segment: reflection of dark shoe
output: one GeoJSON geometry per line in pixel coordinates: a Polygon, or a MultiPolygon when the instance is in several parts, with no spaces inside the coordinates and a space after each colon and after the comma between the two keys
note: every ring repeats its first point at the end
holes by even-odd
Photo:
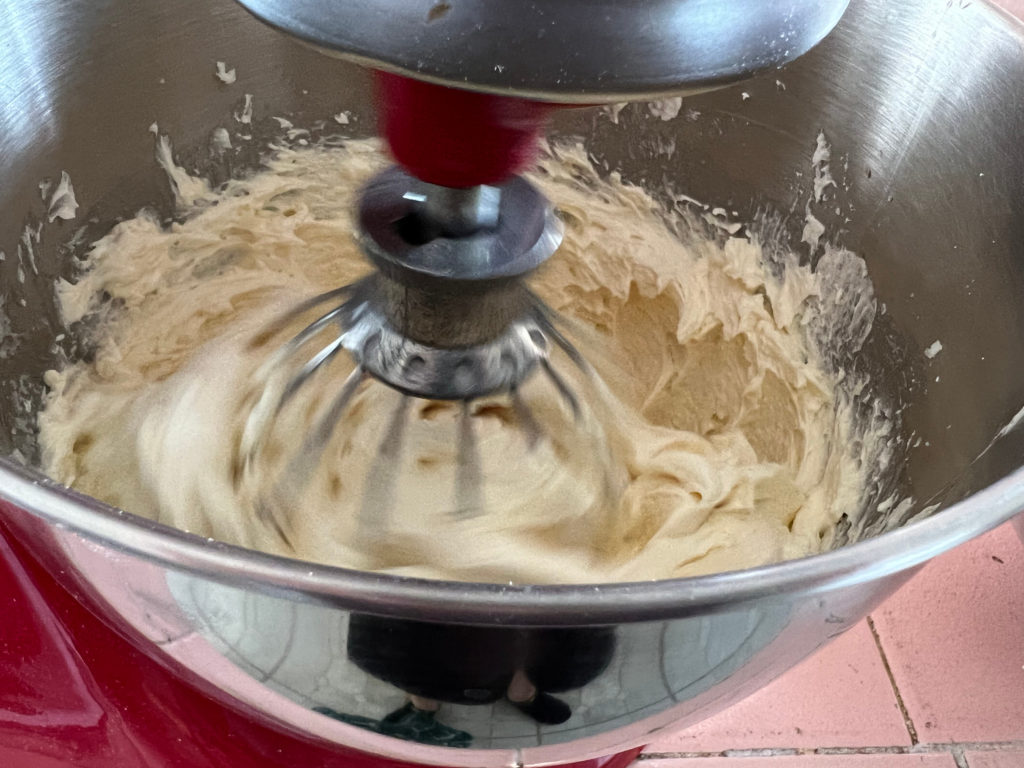
{"type": "Polygon", "coordinates": [[[328,707],[322,706],[313,707],[314,712],[325,715],[339,721],[373,731],[379,731],[378,725],[378,721],[366,717],[339,712],[328,707]]]}
{"type": "Polygon", "coordinates": [[[438,746],[465,748],[471,745],[472,737],[469,733],[455,729],[437,722],[435,713],[415,708],[410,702],[399,709],[387,715],[380,721],[379,730],[382,734],[405,740],[438,746]]]}
{"type": "Polygon", "coordinates": [[[515,707],[538,723],[546,725],[555,725],[563,723],[571,717],[571,708],[564,702],[548,694],[541,692],[537,692],[534,697],[527,701],[521,702],[511,702],[515,707]]]}
{"type": "Polygon", "coordinates": [[[326,707],[316,707],[315,711],[340,721],[399,739],[437,746],[444,746],[456,748],[469,748],[472,743],[472,734],[449,727],[437,722],[434,713],[417,709],[411,703],[407,704],[378,721],[356,715],[341,713],[326,707]]]}

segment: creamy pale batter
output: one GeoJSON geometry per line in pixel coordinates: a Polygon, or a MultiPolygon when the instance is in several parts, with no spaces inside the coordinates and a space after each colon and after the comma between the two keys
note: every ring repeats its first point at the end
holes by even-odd
{"type": "Polygon", "coordinates": [[[589,382],[564,359],[558,367],[591,406],[577,425],[548,383],[536,376],[523,392],[544,434],[532,448],[516,411],[499,397],[473,404],[473,424],[484,480],[476,514],[454,515],[459,405],[414,401],[393,421],[400,397],[376,381],[363,386],[297,501],[279,501],[285,466],[353,364],[345,358],[311,382],[281,414],[255,464],[240,470],[238,441],[263,383],[261,367],[286,335],[254,348],[251,342],[277,313],[307,297],[349,282],[368,271],[351,235],[356,188],[385,162],[374,142],[349,142],[343,147],[282,150],[258,174],[215,191],[170,166],[169,146],[163,158],[189,216],[168,228],[147,213],[120,224],[94,246],[82,280],[59,291],[66,322],[92,318],[96,357],[48,375],[52,394],[39,420],[45,467],[55,478],[113,505],[207,537],[312,561],[411,575],[485,581],[539,583],[645,580],[745,568],[826,549],[840,516],[857,517],[871,464],[851,447],[854,424],[806,329],[827,296],[871,292],[862,270],[841,268],[856,256],[828,249],[816,273],[790,260],[770,268],[756,239],[698,237],[639,188],[599,179],[580,151],[563,149],[544,160],[534,179],[556,205],[566,226],[564,245],[535,279],[535,289],[580,329],[576,338],[609,390],[589,382]],[[376,460],[384,437],[398,420],[404,425],[400,451],[376,460]],[[601,444],[609,446],[614,460],[602,462],[601,444]]]}

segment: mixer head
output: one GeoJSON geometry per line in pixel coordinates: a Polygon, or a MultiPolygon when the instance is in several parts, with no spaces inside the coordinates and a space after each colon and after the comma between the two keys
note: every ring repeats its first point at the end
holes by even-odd
{"type": "Polygon", "coordinates": [[[781,67],[811,49],[836,26],[850,0],[500,0],[358,0],[237,0],[259,19],[325,52],[373,68],[449,86],[563,104],[585,104],[634,100],[708,90],[744,79],[760,71],[781,67]]]}

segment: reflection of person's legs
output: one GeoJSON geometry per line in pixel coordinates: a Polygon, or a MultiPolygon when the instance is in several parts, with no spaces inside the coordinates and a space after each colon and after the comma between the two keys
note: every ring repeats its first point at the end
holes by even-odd
{"type": "Polygon", "coordinates": [[[525,669],[529,678],[540,690],[550,692],[563,692],[580,688],[588,684],[607,669],[614,654],[615,640],[613,629],[604,627],[577,627],[541,629],[532,635],[525,669]]]}
{"type": "MultiPolygon", "coordinates": [[[[348,638],[348,656],[359,668],[376,678],[391,684],[420,700],[461,704],[486,704],[501,698],[517,665],[515,657],[519,641],[514,630],[505,628],[447,625],[355,614],[350,619],[348,638]]],[[[417,706],[424,711],[432,710],[417,706]]]]}
{"type": "Polygon", "coordinates": [[[569,705],[549,694],[553,692],[563,692],[583,687],[602,673],[611,661],[614,649],[614,634],[610,628],[585,628],[544,629],[524,633],[522,651],[523,666],[517,668],[505,694],[510,702],[539,723],[552,725],[564,722],[572,715],[569,705]]]}
{"type": "Polygon", "coordinates": [[[412,705],[417,709],[424,712],[437,712],[440,708],[440,704],[437,700],[429,699],[415,695],[410,695],[409,698],[412,705]]]}
{"type": "Polygon", "coordinates": [[[525,671],[517,668],[507,689],[507,698],[514,703],[519,703],[528,701],[534,698],[537,692],[536,686],[532,683],[526,675],[525,671]]]}
{"type": "Polygon", "coordinates": [[[348,651],[350,659],[365,672],[404,691],[408,697],[406,703],[369,727],[387,735],[428,744],[465,748],[472,744],[472,735],[438,721],[441,702],[460,704],[486,704],[500,699],[507,689],[517,664],[517,649],[521,645],[514,630],[505,628],[448,625],[353,614],[349,622],[348,651]]]}
{"type": "Polygon", "coordinates": [[[514,674],[506,692],[506,697],[519,710],[540,724],[554,725],[564,723],[571,715],[571,709],[567,704],[545,693],[538,691],[523,669],[517,669],[514,674]]]}
{"type": "Polygon", "coordinates": [[[587,684],[607,667],[615,645],[611,628],[525,629],[448,625],[353,614],[349,623],[348,648],[349,658],[364,671],[399,688],[410,697],[407,703],[380,722],[382,729],[398,729],[415,735],[399,737],[437,743],[449,738],[434,718],[442,701],[457,704],[487,704],[504,696],[518,709],[538,723],[553,725],[567,721],[572,709],[550,693],[572,690],[587,684]]]}

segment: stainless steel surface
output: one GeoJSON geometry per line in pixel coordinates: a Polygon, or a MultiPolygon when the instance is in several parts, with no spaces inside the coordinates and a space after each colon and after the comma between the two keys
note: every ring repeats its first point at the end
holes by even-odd
{"type": "Polygon", "coordinates": [[[343,345],[372,376],[409,395],[448,400],[464,400],[517,389],[538,365],[546,366],[551,348],[563,344],[574,361],[580,357],[549,322],[550,312],[520,280],[545,262],[561,243],[562,228],[549,203],[532,184],[516,176],[493,190],[498,193],[494,225],[452,235],[450,229],[463,229],[466,217],[460,209],[463,199],[451,197],[465,192],[422,184],[395,167],[374,178],[360,196],[358,218],[362,248],[377,272],[354,288],[348,317],[343,319],[343,345]],[[434,197],[457,205],[446,213],[434,197]]]}
{"type": "MultiPolygon", "coordinates": [[[[0,514],[43,561],[67,572],[69,586],[108,620],[127,625],[141,648],[199,670],[215,695],[269,712],[289,727],[375,752],[436,764],[488,766],[556,762],[640,744],[661,726],[698,721],[775,676],[861,618],[926,560],[1024,511],[1024,428],[993,439],[1024,405],[1024,259],[1020,191],[1024,186],[1024,35],[1016,22],[982,2],[856,0],[834,34],[795,64],[742,87],[689,98],[672,121],[671,109],[632,105],[613,122],[605,111],[563,114],[555,133],[583,137],[598,162],[658,191],[668,179],[678,191],[751,220],[759,218],[799,247],[807,205],[836,238],[866,258],[883,311],[858,358],[833,362],[865,367],[880,385],[864,402],[899,415],[903,430],[890,477],[880,477],[861,539],[825,555],[742,572],[656,583],[537,588],[406,580],[314,566],[207,542],[112,509],[61,488],[15,462],[0,462],[0,514]],[[403,690],[362,669],[373,661],[348,651],[353,625],[366,635],[365,615],[398,619],[413,640],[428,622],[449,633],[466,624],[500,630],[480,651],[500,669],[511,637],[543,628],[583,628],[573,639],[597,650],[581,669],[554,653],[541,656],[579,673],[563,696],[575,709],[565,725],[540,727],[503,703],[443,705],[439,719],[472,735],[472,749],[456,750],[403,742],[317,713],[312,706],[376,718],[403,703],[403,690]],[[813,203],[811,158],[821,130],[833,148],[828,205],[813,203]],[[875,510],[897,488],[917,500],[901,517],[875,510]],[[898,526],[932,503],[942,508],[926,519],[898,526]],[[938,339],[944,349],[930,361],[922,351],[938,339]]],[[[30,409],[41,393],[41,373],[65,355],[80,355],[73,330],[65,339],[51,296],[54,279],[74,276],[77,239],[82,245],[146,203],[170,214],[167,186],[153,160],[152,121],[174,139],[180,161],[220,179],[254,165],[281,116],[311,129],[345,109],[354,134],[373,122],[363,72],[281,39],[229,2],[132,0],[51,4],[14,0],[0,7],[0,251],[0,315],[9,326],[0,336],[0,450],[33,456],[30,409]],[[50,220],[39,183],[68,171],[81,207],[75,220],[50,220]],[[239,154],[211,152],[211,131],[228,127],[239,154]],[[238,82],[228,87],[213,76],[218,59],[238,69],[238,82]],[[238,123],[246,93],[255,94],[253,124],[238,123]]],[[[416,657],[397,653],[395,671],[416,657]]],[[[531,647],[543,647],[544,635],[532,634],[531,647]]]]}
{"type": "Polygon", "coordinates": [[[417,204],[419,217],[428,228],[430,237],[441,235],[455,238],[473,235],[483,231],[495,229],[499,225],[502,203],[502,191],[499,187],[484,185],[465,188],[444,187],[420,181],[411,185],[403,197],[417,204]]]}
{"type": "Polygon", "coordinates": [[[258,18],[319,48],[358,63],[440,83],[500,93],[513,93],[565,103],[589,103],[632,99],[715,88],[788,63],[814,46],[834,28],[850,0],[633,0],[504,0],[500,4],[483,0],[410,2],[403,0],[237,0],[258,18]]]}
{"type": "Polygon", "coordinates": [[[543,264],[561,243],[562,229],[548,202],[536,187],[521,177],[512,177],[497,187],[454,189],[424,183],[398,168],[390,168],[371,180],[360,195],[358,215],[360,238],[368,257],[381,271],[397,268],[404,274],[469,282],[495,280],[522,276],[543,264]],[[478,214],[494,217],[494,225],[466,227],[478,214]],[[490,213],[474,210],[479,200],[492,199],[487,207],[497,207],[490,213]],[[492,190],[488,195],[472,193],[483,189],[492,190]],[[467,202],[474,208],[468,211],[460,210],[467,202]]]}
{"type": "Polygon", "coordinates": [[[383,275],[374,275],[354,286],[350,309],[351,317],[339,336],[339,342],[368,374],[407,395],[438,400],[467,400],[516,389],[548,356],[550,347],[543,326],[543,307],[537,305],[527,290],[519,285],[502,286],[492,297],[480,290],[473,294],[455,289],[435,288],[428,293],[421,287],[398,286],[383,275]],[[391,310],[411,306],[436,306],[429,316],[425,313],[408,323],[413,329],[430,330],[429,340],[411,334],[392,319],[391,310]],[[462,342],[444,333],[446,328],[473,334],[462,342]],[[407,298],[408,304],[398,305],[398,297],[407,298]],[[479,325],[473,322],[474,315],[479,316],[479,325]]]}

